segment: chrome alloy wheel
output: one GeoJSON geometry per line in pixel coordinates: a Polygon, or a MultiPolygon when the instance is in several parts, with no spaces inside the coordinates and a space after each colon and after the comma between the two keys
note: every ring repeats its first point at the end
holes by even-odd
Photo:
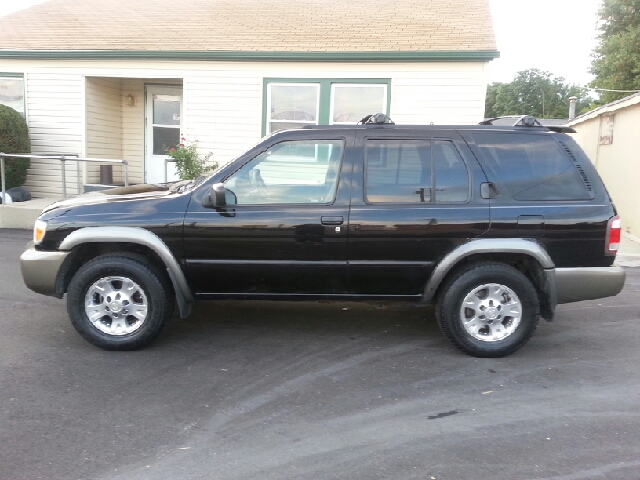
{"type": "Polygon", "coordinates": [[[130,334],[141,328],[147,318],[148,308],[147,296],[142,288],[131,279],[119,276],[112,276],[99,279],[90,286],[85,297],[85,311],[86,315],[95,328],[108,335],[119,336],[130,334]]]}
{"type": "Polygon", "coordinates": [[[477,340],[489,342],[494,342],[502,340],[515,332],[522,318],[522,305],[518,297],[513,290],[504,285],[492,283],[479,286],[475,288],[465,296],[460,309],[460,318],[467,333],[477,340]]]}

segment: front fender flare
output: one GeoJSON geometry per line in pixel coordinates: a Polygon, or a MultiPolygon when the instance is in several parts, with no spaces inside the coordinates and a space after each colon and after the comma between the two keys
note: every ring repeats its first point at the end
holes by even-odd
{"type": "Polygon", "coordinates": [[[60,245],[60,250],[70,250],[79,245],[87,243],[109,243],[122,242],[139,244],[148,247],[156,253],[164,264],[173,285],[181,317],[186,318],[190,313],[194,299],[185,277],[177,261],[166,244],[154,233],[139,227],[86,227],[74,231],[65,238],[60,245]]]}

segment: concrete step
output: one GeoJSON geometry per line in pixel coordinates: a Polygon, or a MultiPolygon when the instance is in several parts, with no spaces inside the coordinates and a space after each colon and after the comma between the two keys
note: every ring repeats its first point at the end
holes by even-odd
{"type": "Polygon", "coordinates": [[[0,203],[0,228],[8,228],[33,229],[34,223],[37,218],[45,207],[56,201],[61,200],[61,196],[57,198],[35,198],[26,202],[18,202],[5,205],[0,203]]]}

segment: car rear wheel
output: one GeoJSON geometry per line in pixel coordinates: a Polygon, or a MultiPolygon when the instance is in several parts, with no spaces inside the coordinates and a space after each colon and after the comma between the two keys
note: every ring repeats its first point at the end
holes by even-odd
{"type": "Polygon", "coordinates": [[[67,308],[72,323],[81,336],[94,345],[107,350],[132,350],[142,348],[155,339],[171,316],[173,311],[173,296],[168,283],[156,270],[135,259],[124,257],[109,255],[95,258],[81,267],[71,280],[67,294],[67,308]]]}
{"type": "Polygon", "coordinates": [[[508,355],[518,350],[529,340],[535,331],[539,317],[539,302],[535,288],[526,276],[518,270],[506,264],[491,262],[472,264],[453,275],[444,287],[437,310],[438,323],[446,337],[457,347],[466,353],[478,357],[500,357],[508,355]]]}

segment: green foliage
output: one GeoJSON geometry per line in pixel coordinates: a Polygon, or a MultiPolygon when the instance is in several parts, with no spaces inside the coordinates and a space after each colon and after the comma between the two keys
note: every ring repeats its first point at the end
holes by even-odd
{"type": "Polygon", "coordinates": [[[577,97],[576,112],[579,112],[593,101],[587,94],[587,90],[577,85],[565,83],[564,78],[536,69],[529,69],[517,73],[513,81],[509,83],[493,83],[488,86],[485,104],[485,117],[490,118],[511,115],[531,115],[537,118],[568,118],[569,106],[569,98],[573,96],[577,97]]]}
{"type": "MultiPolygon", "coordinates": [[[[640,90],[640,0],[604,0],[599,12],[599,29],[598,44],[594,51],[591,72],[596,77],[590,85],[594,88],[617,90],[640,90]]],[[[629,95],[631,93],[617,92],[602,92],[600,101],[601,105],[629,95]]]]}
{"type": "MultiPolygon", "coordinates": [[[[5,153],[29,153],[31,152],[28,128],[25,120],[17,111],[8,106],[0,105],[0,152],[5,153]]],[[[21,186],[25,183],[28,169],[30,166],[30,159],[14,158],[5,158],[6,189],[21,186]]]]}
{"type": "Polygon", "coordinates": [[[187,142],[183,136],[181,139],[184,143],[166,150],[168,155],[175,160],[176,169],[180,180],[188,180],[197,178],[205,173],[215,169],[218,163],[209,164],[209,160],[212,156],[212,152],[208,152],[201,160],[197,151],[197,141],[187,142]]]}

